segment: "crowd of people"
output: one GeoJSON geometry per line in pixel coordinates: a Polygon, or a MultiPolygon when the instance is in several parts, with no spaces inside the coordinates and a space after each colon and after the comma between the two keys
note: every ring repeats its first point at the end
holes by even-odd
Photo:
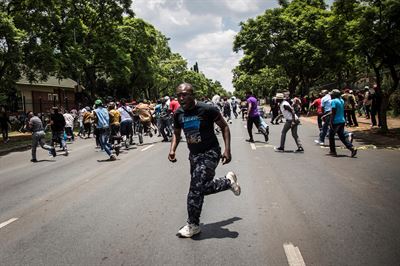
{"type": "MultiPolygon", "coordinates": [[[[73,109],[69,111],[61,110],[57,107],[52,108],[50,116],[47,118],[29,111],[26,118],[24,125],[21,129],[22,133],[28,131],[32,133],[32,162],[37,162],[36,150],[39,145],[49,151],[50,156],[56,156],[56,152],[55,148],[58,144],[65,156],[69,155],[67,142],[75,142],[75,137],[74,128],[77,128],[77,137],[85,139],[91,138],[95,139],[96,147],[107,154],[109,160],[114,161],[119,154],[123,143],[128,150],[128,147],[135,144],[133,140],[134,134],[147,135],[151,137],[158,132],[158,137],[162,137],[164,142],[170,141],[172,137],[173,127],[172,116],[180,106],[176,98],[172,98],[165,96],[154,103],[144,100],[128,103],[125,98],[118,101],[112,101],[104,102],[100,99],[97,99],[92,107],[87,106],[79,110],[73,109]],[[50,130],[51,132],[51,142],[49,146],[45,144],[45,133],[50,130]]],[[[143,143],[143,138],[139,138],[139,142],[143,143]]],[[[8,139],[7,135],[4,139],[8,139]]]]}
{"type": "MultiPolygon", "coordinates": [[[[77,128],[77,136],[81,138],[94,138],[97,147],[106,153],[109,160],[114,161],[119,154],[122,146],[129,148],[129,145],[134,145],[133,136],[137,134],[152,136],[158,133],[158,137],[162,137],[162,143],[171,141],[174,127],[173,116],[180,106],[178,99],[165,96],[154,102],[143,100],[128,103],[125,99],[104,102],[99,99],[95,101],[93,107],[87,106],[79,110],[73,109],[68,112],[61,110],[57,107],[53,107],[49,119],[44,119],[39,115],[35,116],[32,112],[28,112],[24,130],[32,131],[32,162],[37,162],[36,149],[38,145],[48,150],[51,156],[55,156],[55,150],[50,148],[60,144],[63,154],[68,155],[67,141],[73,142],[75,139],[74,128],[77,128]],[[49,146],[45,145],[44,140],[45,132],[51,129],[51,142],[49,146]],[[42,121],[42,127],[38,126],[38,121],[42,121]]],[[[270,125],[278,125],[285,119],[280,138],[280,145],[275,148],[276,151],[285,151],[286,134],[290,130],[297,147],[296,152],[304,152],[298,133],[299,120],[300,116],[315,111],[317,115],[319,138],[314,141],[319,145],[325,145],[325,139],[329,137],[330,154],[337,155],[334,146],[334,135],[337,134],[346,147],[350,150],[353,157],[356,155],[357,151],[352,145],[353,134],[345,130],[346,126],[358,126],[357,115],[364,115],[371,120],[371,126],[379,125],[376,119],[377,111],[379,107],[379,95],[377,86],[370,89],[367,85],[364,91],[355,93],[346,87],[342,92],[322,90],[319,94],[318,98],[308,101],[294,95],[291,99],[288,92],[278,93],[270,100],[270,125]]],[[[253,132],[253,126],[263,135],[266,143],[269,139],[269,126],[265,121],[258,100],[249,90],[241,101],[233,97],[229,98],[216,95],[211,99],[201,98],[202,102],[217,107],[228,124],[232,122],[232,115],[237,119],[240,113],[246,122],[248,137],[247,142],[254,143],[253,132]]],[[[9,118],[2,111],[1,122],[4,142],[8,142],[8,124],[11,124],[9,118]]],[[[221,132],[219,127],[215,126],[216,135],[221,132]]],[[[143,143],[143,138],[139,137],[139,142],[143,143]]]]}

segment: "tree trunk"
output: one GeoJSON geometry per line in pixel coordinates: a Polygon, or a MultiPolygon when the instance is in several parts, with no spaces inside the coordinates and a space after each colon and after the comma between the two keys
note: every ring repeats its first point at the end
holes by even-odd
{"type": "Polygon", "coordinates": [[[293,97],[295,93],[296,88],[298,84],[298,81],[296,77],[291,77],[288,87],[289,87],[289,91],[291,96],[293,97]]]}
{"type": "Polygon", "coordinates": [[[398,89],[399,81],[399,77],[394,66],[393,65],[389,65],[389,69],[391,74],[391,77],[393,81],[393,85],[386,91],[382,91],[381,89],[382,96],[382,100],[379,112],[380,112],[380,116],[381,120],[380,122],[381,126],[381,130],[384,132],[388,132],[387,117],[387,111],[389,103],[389,99],[392,93],[397,89],[398,89]]]}
{"type": "Polygon", "coordinates": [[[389,103],[389,95],[385,92],[381,92],[381,101],[380,110],[377,111],[380,112],[380,115],[378,116],[379,122],[377,122],[381,125],[381,129],[380,130],[385,133],[388,131],[387,118],[387,111],[389,103]]]}

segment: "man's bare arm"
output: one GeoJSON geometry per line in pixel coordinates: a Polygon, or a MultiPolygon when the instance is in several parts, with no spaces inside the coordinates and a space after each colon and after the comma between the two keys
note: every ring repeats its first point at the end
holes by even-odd
{"type": "Polygon", "coordinates": [[[229,126],[223,118],[220,112],[215,122],[220,128],[222,132],[223,137],[225,146],[225,149],[222,155],[222,163],[225,164],[229,163],[230,162],[232,157],[231,154],[231,139],[229,126]]]}
{"type": "Polygon", "coordinates": [[[174,134],[173,134],[171,142],[170,151],[168,157],[168,159],[172,162],[176,162],[176,154],[175,154],[177,147],[179,144],[181,137],[181,129],[179,128],[175,128],[174,130],[174,134]]]}

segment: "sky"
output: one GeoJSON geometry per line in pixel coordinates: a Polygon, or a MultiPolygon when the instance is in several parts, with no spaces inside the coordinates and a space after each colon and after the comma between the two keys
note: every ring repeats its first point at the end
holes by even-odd
{"type": "Polygon", "coordinates": [[[173,52],[182,55],[188,62],[188,67],[193,66],[197,61],[199,65],[199,70],[205,74],[207,78],[220,81],[225,90],[232,92],[234,89],[232,83],[232,69],[237,66],[242,54],[233,52],[233,41],[235,36],[240,30],[239,23],[262,14],[266,9],[278,7],[278,0],[134,0],[132,7],[137,17],[141,18],[153,25],[167,37],[170,38],[169,44],[173,52]]]}

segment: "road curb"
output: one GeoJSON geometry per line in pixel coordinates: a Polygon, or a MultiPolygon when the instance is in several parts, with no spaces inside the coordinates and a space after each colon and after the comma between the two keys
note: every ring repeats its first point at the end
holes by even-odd
{"type": "Polygon", "coordinates": [[[0,149],[0,156],[3,156],[8,154],[12,152],[21,151],[25,151],[31,149],[31,145],[29,144],[25,144],[27,145],[23,145],[10,148],[6,149],[0,149]]]}

